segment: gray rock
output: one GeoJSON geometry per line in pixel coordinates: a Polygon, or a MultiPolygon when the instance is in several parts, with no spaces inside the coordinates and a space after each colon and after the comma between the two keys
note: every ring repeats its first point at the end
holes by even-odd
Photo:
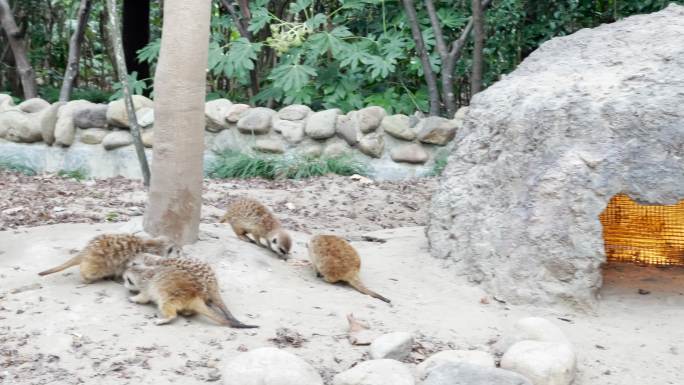
{"type": "Polygon", "coordinates": [[[40,141],[42,137],[39,124],[36,124],[35,120],[38,113],[34,114],[29,114],[22,111],[17,108],[13,108],[0,112],[0,136],[12,142],[29,143],[40,141]]]}
{"type": "Polygon", "coordinates": [[[332,137],[335,133],[335,126],[337,117],[340,113],[340,109],[331,109],[317,112],[310,115],[305,127],[305,133],[310,137],[314,139],[326,139],[332,137]]]}
{"type": "Polygon", "coordinates": [[[251,107],[245,104],[234,104],[228,108],[226,112],[225,120],[230,123],[237,123],[246,113],[251,107]]]}
{"type": "Polygon", "coordinates": [[[107,114],[108,106],[104,104],[92,104],[75,109],[73,113],[73,121],[75,127],[82,128],[107,128],[107,114]]]}
{"type": "Polygon", "coordinates": [[[361,131],[359,130],[357,122],[348,115],[338,115],[336,121],[336,131],[337,135],[343,139],[351,146],[356,145],[359,141],[361,137],[361,131]]]}
{"type": "Polygon", "coordinates": [[[323,152],[323,148],[320,144],[314,143],[306,145],[305,145],[300,148],[299,153],[301,155],[305,157],[316,158],[321,156],[323,152]]]}
{"type": "MultiPolygon", "coordinates": [[[[107,124],[120,127],[129,127],[128,116],[123,98],[118,100],[108,103],[107,115],[107,124]]],[[[146,97],[141,95],[134,95],[132,96],[134,108],[137,111],[145,107],[150,108],[154,108],[154,102],[146,97]]]]}
{"type": "Polygon", "coordinates": [[[261,139],[257,139],[253,148],[255,150],[261,152],[268,153],[281,154],[285,152],[285,148],[283,143],[279,140],[275,138],[263,138],[261,139]]]}
{"type": "Polygon", "coordinates": [[[454,137],[456,133],[457,125],[455,121],[439,117],[432,116],[421,120],[418,126],[418,132],[417,136],[418,140],[424,143],[440,145],[443,146],[450,142],[454,137]]]}
{"type": "Polygon", "coordinates": [[[402,332],[395,332],[381,335],[373,341],[370,346],[370,355],[372,359],[393,359],[401,361],[407,358],[411,352],[413,343],[413,338],[410,333],[402,332]]]}
{"type": "Polygon", "coordinates": [[[350,112],[352,119],[356,121],[359,129],[362,133],[366,134],[374,131],[380,126],[383,119],[386,115],[386,111],[382,107],[374,106],[370,106],[357,111],[350,112]]]}
{"type": "Polygon", "coordinates": [[[107,134],[102,140],[102,146],[107,150],[117,149],[116,148],[127,146],[133,143],[133,138],[128,131],[114,131],[107,134]]]}
{"type": "Polygon", "coordinates": [[[533,341],[522,341],[513,345],[506,351],[501,360],[501,368],[509,370],[520,374],[526,377],[535,385],[568,385],[573,382],[576,374],[576,356],[569,344],[553,342],[533,341]]]}
{"type": "Polygon", "coordinates": [[[278,111],[277,116],[279,119],[291,121],[303,120],[307,118],[313,111],[307,106],[303,105],[291,105],[285,107],[278,111]]]}
{"type": "Polygon", "coordinates": [[[401,145],[392,149],[390,153],[392,159],[396,162],[401,162],[417,164],[421,164],[425,163],[429,159],[429,155],[422,145],[413,143],[414,144],[409,144],[401,145]]]}
{"type": "Polygon", "coordinates": [[[136,110],[136,119],[139,126],[143,128],[149,127],[153,125],[155,119],[154,112],[153,108],[143,107],[143,108],[136,110]]]}
{"type": "Polygon", "coordinates": [[[247,110],[243,117],[237,122],[237,127],[240,132],[248,134],[253,134],[257,135],[266,134],[270,131],[272,118],[275,113],[275,111],[271,109],[262,107],[257,107],[247,110]]]}
{"type": "Polygon", "coordinates": [[[67,102],[56,102],[47,109],[43,110],[40,119],[40,126],[42,139],[46,144],[51,145],[55,140],[55,130],[59,111],[67,102]]]}
{"type": "Polygon", "coordinates": [[[546,319],[538,317],[526,317],[517,321],[514,326],[514,330],[511,336],[507,338],[509,344],[506,348],[515,343],[525,340],[529,340],[570,344],[568,339],[561,329],[550,321],[546,319]]]}
{"type": "Polygon", "coordinates": [[[508,303],[532,303],[539,306],[562,304],[582,309],[595,307],[602,282],[602,264],[606,261],[602,227],[598,217],[613,196],[621,192],[638,201],[654,204],[673,204],[684,197],[684,178],[680,178],[684,153],[684,55],[681,45],[684,22],[684,7],[672,4],[662,11],[628,18],[592,29],[583,29],[571,35],[549,40],[525,59],[515,71],[474,97],[438,188],[432,199],[428,230],[431,253],[437,258],[451,258],[456,271],[508,303]]]}
{"type": "Polygon", "coordinates": [[[317,371],[309,364],[300,358],[286,351],[269,347],[257,349],[241,354],[229,360],[223,367],[221,371],[221,377],[224,385],[323,385],[323,381],[317,371]]]}
{"type": "Polygon", "coordinates": [[[69,146],[74,143],[76,129],[73,118],[74,112],[82,108],[89,108],[95,105],[95,104],[85,100],[75,100],[68,102],[64,105],[60,107],[57,113],[57,119],[54,132],[55,142],[58,145],[65,146],[69,146]]]}
{"type": "Polygon", "coordinates": [[[152,129],[147,129],[142,132],[141,139],[145,147],[149,148],[153,147],[154,139],[154,130],[152,129]]]}
{"type": "Polygon", "coordinates": [[[385,144],[384,139],[382,134],[376,133],[372,133],[364,136],[360,139],[358,146],[359,150],[366,155],[375,158],[380,158],[384,151],[385,144]]]}
{"type": "Polygon", "coordinates": [[[29,113],[39,112],[49,107],[50,107],[50,103],[40,98],[33,98],[24,101],[17,106],[22,111],[29,113]]]}
{"type": "Polygon", "coordinates": [[[453,119],[457,122],[459,128],[461,127],[469,110],[469,106],[465,106],[460,108],[455,112],[453,119]]]}
{"type": "Polygon", "coordinates": [[[105,136],[112,132],[108,130],[101,128],[90,128],[82,130],[80,136],[80,140],[82,143],[91,144],[93,145],[102,143],[105,136]]]}
{"type": "Polygon", "coordinates": [[[534,385],[527,379],[521,375],[507,370],[464,363],[449,363],[439,366],[430,371],[427,377],[420,385],[534,385]]]}
{"type": "Polygon", "coordinates": [[[218,99],[207,102],[205,105],[205,109],[206,129],[211,132],[218,132],[224,129],[228,129],[229,125],[226,118],[233,103],[226,99],[218,99]]]}
{"type": "Polygon", "coordinates": [[[486,367],[493,368],[495,367],[495,361],[493,356],[486,352],[474,350],[445,350],[434,354],[417,366],[416,372],[419,379],[425,379],[430,372],[439,366],[446,364],[457,364],[464,363],[486,367]]]}
{"type": "Polygon", "coordinates": [[[413,141],[416,137],[416,130],[410,126],[410,120],[408,116],[401,114],[387,116],[383,119],[381,124],[383,131],[391,135],[396,138],[409,141],[413,141]]]}
{"type": "Polygon", "coordinates": [[[353,150],[342,140],[334,139],[328,141],[323,151],[323,157],[334,158],[344,156],[350,153],[353,150]]]}
{"type": "Polygon", "coordinates": [[[6,94],[0,94],[0,112],[2,112],[15,106],[13,98],[10,95],[6,94]]]}
{"type": "Polygon", "coordinates": [[[297,143],[301,142],[304,138],[304,121],[294,121],[278,119],[273,119],[272,125],[274,131],[281,134],[288,142],[293,143],[297,143]]]}
{"type": "Polygon", "coordinates": [[[362,362],[350,369],[336,375],[333,379],[332,385],[414,385],[415,381],[412,373],[405,365],[395,360],[387,359],[373,360],[362,362]]]}

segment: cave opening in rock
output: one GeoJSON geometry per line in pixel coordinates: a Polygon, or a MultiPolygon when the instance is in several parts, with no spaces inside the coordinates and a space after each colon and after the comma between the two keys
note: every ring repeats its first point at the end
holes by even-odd
{"type": "Polygon", "coordinates": [[[669,266],[684,266],[684,199],[673,205],[646,205],[638,203],[625,194],[618,194],[613,197],[600,217],[603,228],[603,236],[607,263],[624,262],[642,265],[669,266]]]}

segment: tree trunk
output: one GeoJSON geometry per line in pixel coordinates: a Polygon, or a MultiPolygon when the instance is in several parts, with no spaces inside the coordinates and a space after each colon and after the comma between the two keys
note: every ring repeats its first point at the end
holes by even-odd
{"type": "Polygon", "coordinates": [[[126,65],[129,73],[137,72],[137,79],[146,79],[150,78],[150,72],[149,63],[137,61],[137,51],[143,48],[149,44],[150,34],[150,0],[123,0],[122,33],[123,37],[123,47],[125,55],[126,65]]]}
{"type": "Polygon", "coordinates": [[[145,230],[151,234],[168,236],[181,245],[196,241],[199,227],[203,173],[204,128],[205,123],[204,110],[211,4],[211,0],[165,0],[161,50],[155,76],[155,137],[153,171],[144,223],[145,230]],[[179,108],[179,100],[184,104],[179,108]]]}
{"type": "Polygon", "coordinates": [[[26,100],[37,96],[37,87],[35,73],[28,58],[26,46],[23,37],[18,28],[12,14],[7,0],[0,0],[0,24],[5,31],[10,46],[13,54],[16,65],[17,71],[21,80],[23,91],[23,95],[26,100]]]}
{"type": "Polygon", "coordinates": [[[416,50],[420,58],[423,69],[425,79],[427,84],[430,101],[430,115],[439,115],[440,109],[440,104],[439,91],[435,75],[431,67],[428,54],[422,37],[422,33],[418,22],[413,0],[402,0],[409,22],[416,47],[416,50]]]}
{"type": "Polygon", "coordinates": [[[471,94],[473,95],[479,92],[482,87],[483,61],[484,38],[484,26],[483,9],[480,0],[472,0],[472,11],[473,33],[474,46],[473,51],[473,56],[471,80],[471,94]]]}
{"type": "Polygon", "coordinates": [[[68,60],[62,86],[60,92],[59,101],[69,101],[75,80],[79,73],[79,63],[81,55],[81,46],[83,42],[85,29],[86,28],[91,6],[92,5],[91,0],[81,0],[78,13],[76,27],[69,44],[69,49],[68,60]]]}
{"type": "Polygon", "coordinates": [[[110,33],[111,43],[114,49],[114,54],[117,60],[113,65],[118,68],[119,80],[122,84],[122,88],[127,112],[130,130],[143,176],[145,185],[149,187],[150,179],[150,171],[142,142],[140,128],[138,124],[132,97],[132,92],[125,63],[124,54],[117,14],[116,0],[107,0],[106,3],[108,10],[108,21],[110,33]]]}

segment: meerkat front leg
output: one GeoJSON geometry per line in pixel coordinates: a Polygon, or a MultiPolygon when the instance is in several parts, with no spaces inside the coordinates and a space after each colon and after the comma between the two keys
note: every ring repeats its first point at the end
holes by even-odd
{"type": "Polygon", "coordinates": [[[167,324],[174,320],[177,316],[177,312],[175,307],[169,304],[163,304],[160,308],[161,317],[154,321],[156,325],[162,325],[167,324]]]}
{"type": "Polygon", "coordinates": [[[142,292],[134,296],[132,296],[128,298],[130,302],[140,304],[146,304],[150,302],[151,300],[147,295],[142,292]]]}

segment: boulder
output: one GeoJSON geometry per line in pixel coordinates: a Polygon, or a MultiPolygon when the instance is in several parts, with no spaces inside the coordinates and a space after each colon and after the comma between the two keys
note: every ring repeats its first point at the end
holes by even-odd
{"type": "Polygon", "coordinates": [[[243,133],[259,135],[266,134],[270,131],[272,118],[275,113],[275,111],[271,109],[263,107],[258,107],[247,110],[243,117],[238,120],[237,125],[238,130],[243,133]]]}
{"type": "Polygon", "coordinates": [[[143,128],[149,127],[153,125],[155,119],[154,112],[153,108],[143,107],[143,108],[136,110],[136,117],[138,125],[143,128]]]}
{"type": "Polygon", "coordinates": [[[304,121],[296,121],[277,119],[273,119],[273,130],[276,132],[281,134],[288,142],[293,143],[297,143],[301,142],[304,138],[304,121]]]}
{"type": "Polygon", "coordinates": [[[396,138],[408,141],[413,141],[416,137],[416,130],[410,126],[410,120],[408,116],[401,114],[397,114],[384,117],[381,124],[383,131],[392,136],[396,138]]]}
{"type": "Polygon", "coordinates": [[[337,117],[340,113],[340,109],[331,109],[317,112],[310,115],[305,127],[305,133],[310,137],[314,139],[326,139],[332,137],[335,133],[335,126],[337,117]]]}
{"type": "Polygon", "coordinates": [[[142,142],[145,147],[149,148],[153,147],[154,139],[154,130],[152,129],[147,129],[142,131],[141,138],[142,142]]]}
{"type": "Polygon", "coordinates": [[[65,146],[69,146],[74,143],[76,129],[74,124],[74,120],[73,116],[76,111],[83,108],[90,108],[95,105],[95,104],[85,100],[75,100],[66,103],[66,104],[60,107],[57,113],[57,119],[54,132],[55,142],[58,145],[65,146]]]}
{"type": "Polygon", "coordinates": [[[56,102],[47,109],[43,110],[40,117],[40,127],[42,139],[46,144],[50,145],[54,143],[55,139],[55,131],[56,125],[58,118],[59,111],[67,102],[56,102]]]}
{"type": "MultiPolygon", "coordinates": [[[[109,103],[106,115],[108,124],[119,127],[129,127],[128,116],[123,98],[109,103]]],[[[134,95],[132,96],[134,108],[136,112],[142,108],[154,108],[154,102],[146,97],[141,95],[134,95]]]]}
{"type": "Polygon", "coordinates": [[[344,156],[351,153],[352,149],[343,140],[335,139],[327,142],[326,146],[323,150],[323,156],[325,157],[332,158],[344,156]]]}
{"type": "Polygon", "coordinates": [[[131,134],[127,131],[114,131],[107,134],[102,140],[102,145],[106,150],[110,150],[129,145],[133,143],[133,138],[131,134]]]}
{"type": "Polygon", "coordinates": [[[320,157],[321,156],[323,152],[323,148],[320,144],[314,143],[306,145],[305,145],[300,148],[299,153],[301,155],[305,157],[314,158],[320,157]]]}
{"type": "Polygon", "coordinates": [[[392,359],[401,361],[407,358],[411,352],[413,343],[413,338],[411,334],[406,332],[395,332],[380,336],[373,341],[370,346],[370,355],[372,359],[392,359]]]}
{"type": "Polygon", "coordinates": [[[13,98],[10,95],[6,94],[0,94],[0,112],[2,112],[15,106],[13,98]]]}
{"type": "Polygon", "coordinates": [[[425,163],[429,159],[429,155],[422,145],[413,143],[414,144],[407,144],[396,147],[391,150],[390,155],[393,161],[398,162],[410,163],[417,164],[421,164],[425,163]]]}
{"type": "Polygon", "coordinates": [[[307,118],[313,111],[307,106],[297,104],[284,107],[277,113],[277,118],[279,119],[291,121],[303,120],[307,118]]]}
{"type": "Polygon", "coordinates": [[[243,353],[229,360],[223,367],[221,371],[221,377],[224,385],[323,385],[323,381],[318,373],[310,364],[298,357],[286,351],[269,347],[264,347],[243,353]]]}
{"type": "Polygon", "coordinates": [[[425,379],[430,372],[439,366],[446,364],[459,364],[463,363],[491,368],[495,368],[495,361],[493,356],[486,352],[474,350],[445,350],[434,354],[417,366],[417,375],[419,379],[425,379]]]}
{"type": "Polygon", "coordinates": [[[384,139],[382,134],[378,133],[373,133],[363,136],[360,140],[358,146],[359,150],[366,155],[375,158],[380,158],[384,151],[385,144],[384,139]]]}
{"type": "Polygon", "coordinates": [[[82,143],[91,144],[93,145],[102,143],[105,136],[112,132],[108,130],[101,128],[88,128],[90,129],[85,129],[81,131],[80,136],[80,140],[82,143]]]}
{"type": "Polygon", "coordinates": [[[233,103],[226,99],[217,99],[207,102],[205,105],[205,109],[206,129],[211,132],[218,132],[224,129],[228,129],[229,125],[226,120],[229,110],[233,103]]]}
{"type": "Polygon", "coordinates": [[[225,120],[230,123],[237,123],[245,114],[251,107],[245,104],[234,104],[228,108],[226,112],[225,120]]]}
{"type": "Polygon", "coordinates": [[[256,151],[266,153],[281,154],[285,152],[285,148],[283,143],[279,140],[275,138],[260,138],[262,139],[257,139],[253,148],[256,151]]]}
{"type": "Polygon", "coordinates": [[[82,128],[107,128],[107,114],[108,106],[104,104],[94,104],[81,107],[74,110],[73,115],[73,121],[75,127],[82,128]]]}
{"type": "Polygon", "coordinates": [[[465,120],[465,118],[468,112],[469,108],[468,106],[464,106],[464,107],[459,108],[454,114],[453,120],[457,122],[458,128],[460,128],[465,120]]]}
{"type": "Polygon", "coordinates": [[[383,119],[386,115],[386,111],[382,107],[374,106],[370,106],[357,111],[353,111],[349,113],[351,117],[356,123],[360,131],[365,134],[369,133],[374,131],[380,126],[383,119]]]}
{"type": "Polygon", "coordinates": [[[602,224],[598,217],[616,193],[625,193],[635,200],[654,205],[673,204],[684,198],[684,179],[673,175],[681,175],[684,140],[684,52],[681,48],[684,25],[684,7],[673,3],[660,12],[636,16],[546,41],[512,72],[473,98],[438,188],[433,195],[427,232],[433,257],[452,259],[455,272],[472,282],[481,284],[488,293],[513,304],[562,305],[584,310],[594,308],[602,281],[602,266],[606,261],[602,224]]]}
{"type": "Polygon", "coordinates": [[[22,111],[17,108],[13,108],[2,112],[0,112],[0,137],[4,137],[6,140],[23,143],[33,143],[41,140],[42,136],[40,130],[40,126],[36,121],[36,114],[29,114],[22,111]]]}
{"type": "Polygon", "coordinates": [[[352,368],[336,375],[333,379],[332,385],[414,385],[415,381],[413,375],[407,366],[398,361],[389,359],[364,361],[352,368]]]}
{"type": "Polygon", "coordinates": [[[533,385],[527,378],[517,373],[502,369],[464,363],[448,363],[439,366],[430,371],[426,378],[420,385],[533,385]]]}
{"type": "Polygon", "coordinates": [[[530,380],[533,385],[568,385],[573,382],[576,374],[576,356],[569,344],[553,342],[533,341],[528,340],[519,342],[510,347],[505,353],[501,360],[501,368],[506,369],[521,374],[530,380]]]}
{"type": "Polygon", "coordinates": [[[361,132],[359,129],[357,122],[348,115],[338,115],[336,121],[336,131],[337,135],[343,139],[351,146],[353,146],[357,144],[361,138],[361,132]]]}
{"type": "Polygon", "coordinates": [[[39,112],[49,107],[50,107],[50,103],[40,98],[33,98],[26,100],[19,104],[18,107],[21,111],[28,113],[32,113],[39,112]]]}
{"type": "Polygon", "coordinates": [[[510,345],[517,342],[525,340],[529,340],[570,344],[568,339],[561,329],[550,321],[546,319],[538,317],[526,317],[517,321],[514,326],[514,330],[512,334],[508,339],[510,345]]]}
{"type": "Polygon", "coordinates": [[[450,142],[454,137],[456,133],[457,125],[455,121],[439,117],[431,116],[420,121],[418,128],[418,132],[417,136],[418,140],[424,143],[439,145],[443,146],[450,142]]]}

